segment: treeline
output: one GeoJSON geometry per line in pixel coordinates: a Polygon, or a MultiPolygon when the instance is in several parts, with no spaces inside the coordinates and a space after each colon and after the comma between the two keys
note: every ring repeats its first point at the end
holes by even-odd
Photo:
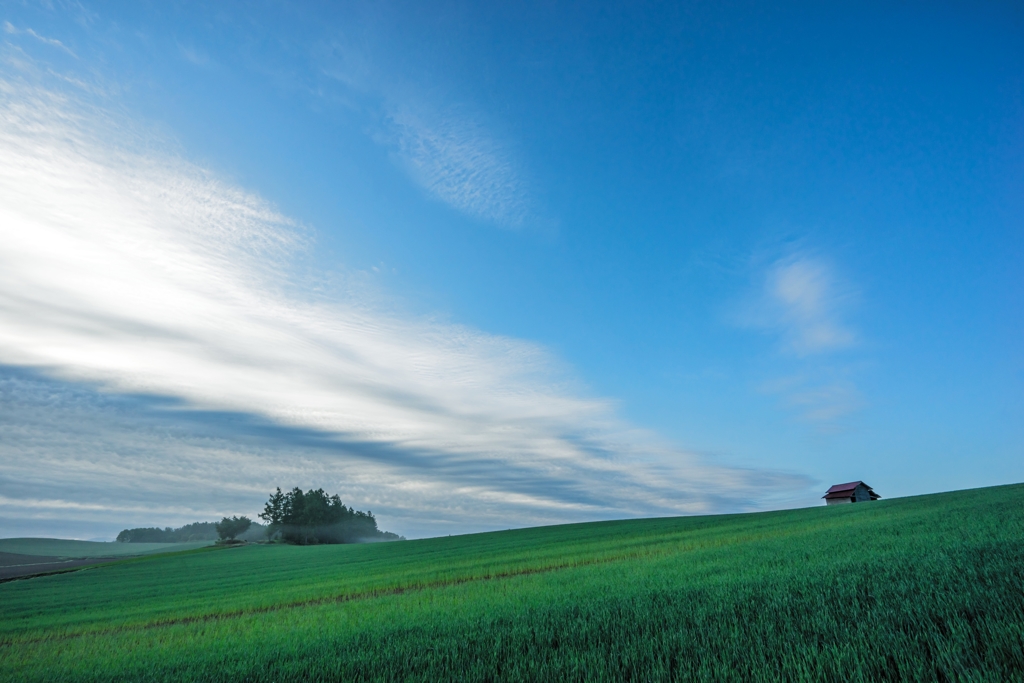
{"type": "Polygon", "coordinates": [[[396,534],[379,530],[371,511],[361,512],[345,506],[337,495],[328,496],[321,488],[304,492],[298,487],[284,494],[279,487],[270,497],[260,518],[268,523],[267,532],[270,537],[279,537],[286,542],[295,544],[352,543],[399,540],[405,540],[396,534]]]}
{"type": "MultiPolygon", "coordinates": [[[[218,540],[221,536],[218,532],[217,523],[211,522],[197,522],[177,528],[166,527],[162,529],[154,527],[144,528],[126,529],[120,532],[116,538],[117,542],[140,543],[169,543],[218,540]]],[[[239,540],[259,540],[266,537],[267,528],[259,523],[254,523],[243,533],[238,535],[239,540]]]]}
{"type": "Polygon", "coordinates": [[[303,492],[299,487],[284,493],[278,488],[270,497],[259,517],[266,521],[266,525],[252,522],[246,517],[226,517],[220,522],[197,522],[177,528],[166,527],[162,529],[154,527],[126,529],[118,534],[116,541],[130,543],[169,543],[219,540],[223,542],[277,540],[299,545],[376,542],[381,541],[404,540],[400,535],[378,529],[376,520],[371,511],[363,512],[345,506],[338,495],[329,496],[322,488],[303,492]]]}

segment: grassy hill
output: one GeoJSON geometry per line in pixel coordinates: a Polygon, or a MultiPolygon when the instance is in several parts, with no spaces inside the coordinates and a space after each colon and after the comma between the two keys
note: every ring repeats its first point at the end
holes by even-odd
{"type": "Polygon", "coordinates": [[[301,547],[259,546],[195,551],[128,560],[82,572],[0,584],[0,665],[10,680],[248,680],[252,681],[325,680],[947,680],[1024,681],[1024,484],[864,504],[756,514],[593,523],[374,545],[301,547]]]}

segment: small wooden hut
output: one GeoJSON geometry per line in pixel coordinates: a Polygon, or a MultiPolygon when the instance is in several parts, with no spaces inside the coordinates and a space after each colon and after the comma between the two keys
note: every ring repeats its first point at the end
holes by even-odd
{"type": "Polygon", "coordinates": [[[828,505],[873,501],[881,497],[869,486],[862,481],[848,482],[831,486],[823,497],[828,505]]]}

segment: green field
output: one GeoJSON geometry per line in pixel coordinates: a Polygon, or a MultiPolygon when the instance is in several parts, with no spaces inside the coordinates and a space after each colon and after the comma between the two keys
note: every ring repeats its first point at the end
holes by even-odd
{"type": "Polygon", "coordinates": [[[132,556],[192,549],[212,545],[213,541],[206,541],[187,543],[131,543],[99,542],[41,538],[0,538],[0,553],[12,553],[37,556],[49,556],[67,558],[91,558],[132,556]]]}
{"type": "Polygon", "coordinates": [[[461,680],[1024,681],[1024,484],[854,505],[756,514],[594,523],[371,545],[298,547],[267,545],[201,550],[129,560],[83,571],[0,584],[0,669],[5,680],[54,681],[289,680],[461,680]]]}

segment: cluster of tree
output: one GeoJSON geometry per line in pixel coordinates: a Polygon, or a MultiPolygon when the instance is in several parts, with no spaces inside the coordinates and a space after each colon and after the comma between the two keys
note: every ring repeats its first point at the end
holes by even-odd
{"type": "MultiPolygon", "coordinates": [[[[245,528],[235,532],[233,536],[222,536],[218,528],[232,518],[224,518],[221,523],[207,522],[197,522],[185,525],[176,529],[169,527],[162,529],[153,527],[147,528],[126,529],[120,532],[116,538],[117,542],[142,543],[163,543],[205,541],[214,541],[220,538],[234,538],[239,537],[245,540],[255,540],[265,537],[266,528],[262,525],[250,522],[245,528]]],[[[228,527],[233,531],[236,527],[228,527]]],[[[239,520],[244,518],[233,518],[239,520]]]]}
{"type": "Polygon", "coordinates": [[[362,512],[343,505],[338,495],[328,496],[321,488],[304,492],[298,487],[284,494],[279,487],[265,505],[264,512],[258,515],[269,524],[264,526],[244,516],[225,517],[219,522],[197,522],[177,528],[145,528],[125,529],[118,534],[117,541],[131,543],[164,543],[225,540],[258,540],[264,538],[278,538],[294,544],[347,543],[405,540],[396,534],[379,530],[372,512],[362,512]]]}
{"type": "Polygon", "coordinates": [[[284,494],[279,487],[270,497],[263,512],[259,516],[268,523],[268,537],[278,536],[287,542],[297,544],[338,543],[353,543],[405,539],[395,534],[379,530],[372,512],[357,511],[343,505],[338,495],[329,496],[321,489],[304,492],[298,487],[284,494]]]}
{"type": "Polygon", "coordinates": [[[217,523],[215,527],[219,537],[222,540],[234,540],[248,530],[251,526],[252,522],[247,516],[235,517],[224,517],[221,522],[217,523]]]}

